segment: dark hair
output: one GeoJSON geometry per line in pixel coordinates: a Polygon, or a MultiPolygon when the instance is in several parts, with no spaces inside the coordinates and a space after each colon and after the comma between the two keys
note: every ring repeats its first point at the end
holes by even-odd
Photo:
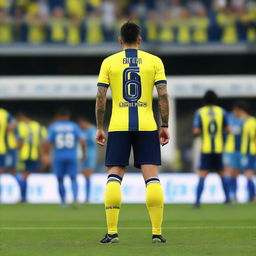
{"type": "Polygon", "coordinates": [[[207,90],[203,98],[204,104],[209,105],[213,105],[217,103],[218,99],[218,97],[216,93],[212,90],[208,90],[208,92],[207,90]]]}
{"type": "Polygon", "coordinates": [[[76,119],[79,121],[90,122],[88,118],[84,116],[80,116],[76,119]]]}
{"type": "Polygon", "coordinates": [[[59,116],[70,116],[71,114],[70,110],[64,107],[61,107],[63,108],[59,108],[56,112],[56,115],[59,116]]]}
{"type": "Polygon", "coordinates": [[[29,117],[30,116],[27,111],[23,110],[19,110],[19,111],[15,113],[15,116],[22,116],[29,117]]]}
{"type": "Polygon", "coordinates": [[[245,111],[246,112],[250,111],[249,110],[249,104],[245,101],[241,100],[236,102],[235,102],[233,106],[233,108],[237,108],[245,111]]]}
{"type": "Polygon", "coordinates": [[[137,40],[140,35],[141,30],[139,26],[136,24],[129,21],[122,25],[120,33],[121,35],[122,40],[127,44],[131,44],[136,43],[137,40]]]}

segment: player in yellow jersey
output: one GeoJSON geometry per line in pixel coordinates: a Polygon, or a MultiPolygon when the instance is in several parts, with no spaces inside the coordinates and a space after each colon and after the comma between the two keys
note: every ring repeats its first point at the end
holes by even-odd
{"type": "Polygon", "coordinates": [[[161,231],[161,227],[163,216],[163,206],[164,202],[163,193],[158,176],[158,166],[161,165],[160,144],[164,145],[169,142],[168,121],[169,112],[168,98],[165,73],[163,64],[160,58],[143,51],[138,50],[141,40],[139,26],[131,22],[127,22],[121,28],[121,35],[119,41],[122,46],[123,50],[105,59],[102,64],[98,80],[98,91],[96,99],[96,113],[97,127],[96,140],[98,144],[104,146],[106,141],[106,137],[103,129],[103,125],[106,102],[106,93],[110,86],[112,97],[112,114],[109,129],[105,164],[108,168],[108,177],[105,195],[105,207],[108,231],[100,243],[113,243],[119,241],[118,234],[118,219],[121,203],[121,184],[124,174],[126,165],[128,167],[131,148],[133,148],[134,156],[134,165],[142,170],[146,185],[146,202],[152,225],[152,241],[155,243],[165,243],[166,241],[162,236],[161,231]],[[152,106],[153,92],[155,86],[157,90],[159,99],[159,106],[162,122],[161,130],[159,136],[157,126],[153,115],[152,106]]]}
{"type": "Polygon", "coordinates": [[[255,185],[253,181],[254,173],[255,169],[256,147],[256,122],[255,118],[249,115],[248,112],[248,107],[245,107],[242,112],[241,117],[242,117],[244,121],[242,129],[241,140],[241,168],[247,178],[248,200],[249,201],[255,201],[255,185]]]}
{"type": "Polygon", "coordinates": [[[204,186],[205,179],[208,173],[212,171],[216,172],[220,175],[226,199],[226,203],[230,202],[228,181],[225,177],[225,174],[222,159],[222,155],[224,147],[224,134],[225,130],[228,131],[228,124],[225,110],[220,107],[216,105],[217,101],[217,96],[214,91],[208,90],[204,96],[204,101],[205,105],[196,112],[194,120],[193,129],[193,135],[196,136],[201,135],[202,140],[201,147],[201,153],[199,171],[199,182],[197,187],[196,196],[196,200],[194,208],[200,208],[200,201],[204,186]]]}
{"type": "Polygon", "coordinates": [[[41,158],[42,142],[47,137],[47,132],[46,128],[36,121],[32,120],[26,113],[20,113],[17,115],[17,119],[19,122],[18,129],[19,155],[19,159],[24,165],[23,180],[23,184],[21,194],[22,198],[22,202],[26,202],[27,198],[26,199],[27,185],[27,179],[31,172],[35,172],[38,170],[41,158]]]}
{"type": "MultiPolygon", "coordinates": [[[[10,113],[6,110],[2,108],[0,108],[0,175],[2,174],[6,165],[6,158],[8,151],[8,147],[6,139],[7,133],[8,131],[12,129],[12,125],[13,119],[10,113]]],[[[0,184],[0,200],[1,198],[1,182],[0,184]]]]}

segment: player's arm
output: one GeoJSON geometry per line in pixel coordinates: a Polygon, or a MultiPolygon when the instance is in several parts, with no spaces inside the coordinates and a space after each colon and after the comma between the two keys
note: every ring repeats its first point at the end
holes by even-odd
{"type": "Polygon", "coordinates": [[[79,141],[79,143],[81,147],[82,151],[82,155],[81,162],[85,161],[86,157],[86,143],[84,139],[82,138],[80,138],[79,141]]]}
{"type": "Polygon", "coordinates": [[[159,134],[160,138],[160,142],[162,146],[166,145],[169,141],[170,137],[168,128],[169,114],[169,102],[168,98],[167,85],[164,66],[160,58],[156,58],[155,61],[155,85],[157,90],[158,96],[158,105],[162,123],[161,125],[161,129],[159,134]]]}
{"type": "Polygon", "coordinates": [[[160,135],[160,142],[162,146],[168,144],[170,138],[168,129],[169,113],[169,104],[167,88],[167,84],[165,83],[161,83],[156,85],[158,96],[158,106],[161,118],[161,122],[162,122],[161,126],[160,135]]]}
{"type": "Polygon", "coordinates": [[[105,112],[106,108],[107,93],[108,87],[98,86],[98,90],[96,98],[96,122],[97,126],[96,139],[97,144],[104,146],[106,139],[105,134],[103,128],[105,112]]]}
{"type": "Polygon", "coordinates": [[[193,128],[192,133],[194,137],[195,135],[195,137],[200,135],[201,133],[201,118],[199,112],[200,111],[196,111],[194,118],[193,124],[193,128]]]}
{"type": "Polygon", "coordinates": [[[80,128],[79,127],[78,125],[77,127],[78,141],[81,147],[82,152],[82,156],[80,160],[82,162],[84,162],[86,158],[86,142],[82,132],[80,128]]]}
{"type": "Polygon", "coordinates": [[[229,133],[231,133],[232,130],[231,127],[228,117],[228,115],[225,111],[223,117],[223,126],[224,132],[229,133]]]}
{"type": "Polygon", "coordinates": [[[51,125],[48,131],[47,137],[42,143],[42,161],[46,166],[50,165],[51,159],[51,152],[55,137],[55,134],[53,129],[51,125]]]}
{"type": "Polygon", "coordinates": [[[47,166],[50,165],[50,161],[51,163],[50,158],[51,160],[50,155],[52,147],[52,143],[48,141],[44,141],[42,144],[42,160],[43,164],[47,166]]]}
{"type": "Polygon", "coordinates": [[[107,59],[105,59],[102,63],[98,80],[98,89],[96,99],[96,110],[95,108],[97,130],[96,135],[96,141],[98,145],[104,146],[105,145],[106,137],[103,128],[104,120],[106,105],[107,96],[107,92],[109,85],[109,70],[110,66],[107,59]]]}

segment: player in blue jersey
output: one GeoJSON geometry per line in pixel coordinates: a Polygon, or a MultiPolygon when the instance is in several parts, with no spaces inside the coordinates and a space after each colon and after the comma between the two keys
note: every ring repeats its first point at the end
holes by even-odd
{"type": "Polygon", "coordinates": [[[57,113],[55,121],[49,128],[48,136],[44,145],[44,149],[43,160],[45,164],[49,164],[50,155],[52,152],[52,167],[58,181],[58,187],[59,193],[61,200],[62,205],[65,205],[66,199],[66,195],[64,183],[64,177],[66,174],[70,177],[72,186],[72,190],[74,202],[78,201],[77,200],[78,192],[78,186],[76,178],[78,169],[78,144],[80,143],[83,153],[83,158],[85,158],[85,143],[83,139],[81,131],[78,125],[70,120],[70,114],[68,110],[64,109],[60,109],[57,113]]]}
{"type": "Polygon", "coordinates": [[[97,148],[95,139],[96,133],[96,127],[89,122],[86,118],[82,117],[81,116],[78,120],[79,125],[81,129],[84,139],[86,143],[86,157],[85,161],[81,163],[81,172],[84,176],[86,181],[85,188],[86,202],[89,202],[90,198],[91,184],[91,178],[90,178],[96,167],[97,159],[97,148]]]}
{"type": "Polygon", "coordinates": [[[226,138],[224,159],[225,169],[227,174],[230,179],[229,181],[230,193],[230,197],[233,202],[237,201],[236,195],[237,191],[237,177],[241,171],[241,144],[242,130],[244,121],[242,117],[245,108],[245,104],[241,101],[235,103],[233,107],[232,112],[227,115],[227,118],[230,129],[230,131],[226,138]]]}

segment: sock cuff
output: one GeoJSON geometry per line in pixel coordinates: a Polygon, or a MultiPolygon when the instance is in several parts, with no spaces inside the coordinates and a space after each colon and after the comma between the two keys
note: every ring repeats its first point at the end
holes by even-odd
{"type": "Polygon", "coordinates": [[[158,177],[152,177],[148,179],[145,181],[146,186],[152,183],[160,183],[160,181],[158,177]]]}
{"type": "Polygon", "coordinates": [[[122,181],[122,178],[119,176],[115,174],[111,174],[109,175],[108,176],[107,183],[112,182],[118,182],[120,185],[122,181]]]}

